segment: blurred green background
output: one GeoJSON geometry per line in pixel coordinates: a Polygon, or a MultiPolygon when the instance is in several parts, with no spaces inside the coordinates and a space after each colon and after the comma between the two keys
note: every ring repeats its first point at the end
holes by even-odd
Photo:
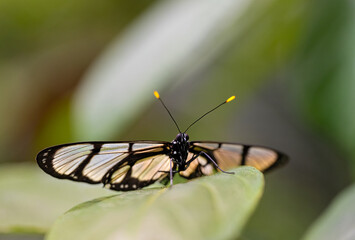
{"type": "MultiPolygon", "coordinates": [[[[327,208],[336,195],[353,182],[355,175],[355,65],[355,3],[348,0],[321,0],[213,1],[192,0],[176,1],[49,1],[36,0],[29,2],[17,0],[1,0],[0,8],[0,170],[3,174],[0,178],[0,219],[16,218],[7,205],[7,196],[19,197],[14,190],[17,186],[11,179],[20,179],[19,184],[30,183],[26,172],[36,172],[44,182],[50,178],[35,167],[35,154],[45,147],[73,141],[150,139],[171,141],[178,132],[168,115],[152,94],[154,90],[158,90],[182,129],[212,107],[232,95],[236,95],[237,100],[223,107],[189,130],[190,140],[210,140],[265,145],[287,153],[290,157],[290,164],[267,175],[265,193],[256,211],[245,228],[241,239],[300,239],[327,208]],[[11,188],[6,183],[15,184],[11,188]]],[[[2,225],[1,232],[14,232],[7,227],[2,225]]],[[[32,199],[23,193],[21,199],[32,199]]],[[[43,233],[43,229],[34,232],[43,233]]]]}

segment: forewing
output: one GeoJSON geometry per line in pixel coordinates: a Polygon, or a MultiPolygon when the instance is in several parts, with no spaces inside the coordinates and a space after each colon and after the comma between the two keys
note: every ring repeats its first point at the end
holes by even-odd
{"type": "Polygon", "coordinates": [[[126,191],[141,188],[166,177],[168,174],[160,171],[169,171],[170,165],[168,154],[169,143],[165,142],[145,141],[136,141],[134,142],[87,142],[59,145],[45,149],[37,155],[37,161],[40,167],[47,173],[57,178],[67,179],[94,184],[103,183],[105,186],[114,190],[121,190],[126,191]]]}
{"type": "MultiPolygon", "coordinates": [[[[218,165],[224,171],[243,165],[252,166],[263,172],[268,171],[287,162],[287,156],[275,150],[269,148],[258,146],[252,146],[239,144],[229,143],[207,142],[191,142],[188,160],[195,154],[197,154],[202,151],[209,155],[218,165]]],[[[206,175],[210,175],[217,171],[217,169],[209,159],[201,155],[194,161],[190,165],[186,170],[179,174],[186,178],[192,178],[206,175]]]]}

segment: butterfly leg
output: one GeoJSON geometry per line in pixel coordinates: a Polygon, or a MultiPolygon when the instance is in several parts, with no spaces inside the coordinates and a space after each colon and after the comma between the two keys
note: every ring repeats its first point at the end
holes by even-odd
{"type": "MultiPolygon", "coordinates": [[[[159,170],[158,172],[166,173],[170,173],[170,169],[169,171],[159,170]]],[[[180,171],[172,170],[173,173],[177,173],[180,171]]]]}
{"type": "Polygon", "coordinates": [[[170,187],[174,186],[173,185],[173,167],[172,164],[173,166],[172,162],[172,158],[170,158],[170,187]]]}
{"type": "MultiPolygon", "coordinates": [[[[214,160],[206,153],[202,151],[198,153],[195,158],[196,158],[201,155],[202,155],[209,159],[215,166],[217,168],[222,172],[228,174],[234,174],[234,172],[229,172],[222,170],[214,160]]],[[[191,163],[191,160],[195,160],[193,158],[190,160],[188,161],[188,165],[190,161],[191,163]]]]}
{"type": "Polygon", "coordinates": [[[190,160],[186,162],[186,168],[188,168],[191,162],[195,160],[196,158],[200,156],[200,152],[199,154],[194,153],[194,154],[190,160]]]}

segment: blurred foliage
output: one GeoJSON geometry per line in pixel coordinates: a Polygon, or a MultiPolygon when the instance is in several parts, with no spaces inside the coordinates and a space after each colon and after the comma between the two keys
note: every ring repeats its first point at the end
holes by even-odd
{"type": "MultiPolygon", "coordinates": [[[[64,1],[46,2],[38,0],[29,2],[4,0],[0,2],[0,107],[0,162],[34,161],[35,153],[47,146],[77,140],[97,140],[89,132],[103,133],[99,138],[116,139],[147,139],[168,140],[173,138],[176,130],[159,103],[153,104],[152,90],[158,89],[182,128],[213,106],[231,95],[237,95],[237,103],[229,104],[188,131],[192,139],[204,139],[261,144],[285,151],[291,156],[290,165],[267,177],[264,197],[242,234],[245,239],[300,239],[310,224],[320,215],[337,193],[352,182],[348,175],[355,173],[354,122],[354,53],[353,43],[355,39],[354,3],[350,1],[312,0],[223,1],[223,4],[204,1],[141,1],[137,2],[109,1],[99,3],[91,1],[64,1]],[[114,71],[123,66],[131,66],[133,78],[126,79],[114,71]],[[88,126],[89,120],[80,110],[89,112],[97,118],[88,126]],[[181,29],[174,29],[177,19],[187,20],[181,29]],[[78,135],[78,126],[87,129],[88,135],[78,135]],[[138,91],[124,91],[124,86],[133,85],[138,91]],[[111,74],[114,84],[109,86],[106,74],[111,74]],[[102,102],[113,108],[101,112],[102,102]],[[81,107],[77,102],[82,94],[86,94],[81,107]],[[124,50],[116,53],[113,46],[124,50]],[[98,104],[96,109],[91,109],[92,104],[98,104]],[[198,33],[205,37],[196,38],[198,33]],[[137,60],[130,61],[135,55],[137,60]]],[[[25,199],[34,197],[26,189],[18,188],[0,178],[1,198],[15,194],[25,199]]],[[[43,183],[32,183],[40,201],[51,195],[51,190],[44,190],[51,178],[43,174],[43,183]]],[[[12,173],[19,183],[36,177],[24,173],[20,164],[16,175],[14,168],[0,165],[4,172],[12,173]]],[[[18,215],[18,219],[42,216],[43,212],[20,215],[14,206],[8,210],[18,215]]],[[[27,202],[15,202],[26,214],[27,202]]],[[[67,183],[53,179],[59,185],[67,183]]],[[[57,213],[65,211],[58,207],[57,213]]],[[[339,219],[344,214],[339,210],[339,219]]]]}
{"type": "Polygon", "coordinates": [[[293,92],[297,107],[307,121],[318,131],[324,136],[331,138],[338,148],[350,154],[351,167],[353,175],[355,174],[355,146],[354,142],[355,136],[355,112],[354,107],[355,97],[354,93],[355,89],[354,73],[355,51],[353,45],[355,38],[355,19],[354,15],[355,9],[353,2],[349,1],[328,1],[314,1],[312,9],[320,5],[322,9],[309,16],[309,23],[297,52],[297,57],[295,60],[292,86],[295,91],[293,92]]]}
{"type": "MultiPolygon", "coordinates": [[[[205,67],[207,63],[217,57],[226,44],[235,39],[235,35],[240,33],[240,28],[235,28],[236,23],[243,15],[245,10],[251,2],[226,0],[223,4],[217,4],[213,2],[204,3],[197,1],[163,1],[153,7],[139,18],[123,36],[119,36],[106,50],[87,73],[73,99],[73,112],[76,135],[80,138],[106,139],[114,137],[126,130],[128,125],[137,118],[153,99],[152,92],[172,85],[180,85],[186,75],[195,71],[200,67],[205,67]],[[200,22],[206,15],[209,17],[200,22]],[[233,26],[236,31],[230,31],[233,26]]],[[[222,99],[226,98],[225,94],[222,99]]]]}
{"type": "Polygon", "coordinates": [[[71,42],[77,39],[82,43],[83,39],[89,40],[98,36],[105,38],[112,36],[124,26],[138,13],[153,1],[142,1],[134,4],[124,1],[107,1],[99,3],[95,1],[60,1],[56,0],[49,2],[41,0],[36,0],[29,2],[18,0],[5,0],[0,3],[1,14],[0,17],[0,42],[5,44],[0,44],[1,59],[13,58],[18,56],[22,57],[37,51],[41,51],[54,45],[71,42]]]}
{"type": "Polygon", "coordinates": [[[322,240],[345,239],[355,239],[355,210],[354,206],[355,198],[355,185],[353,185],[338,195],[325,212],[312,226],[303,239],[306,240],[322,240]]]}
{"type": "MultiPolygon", "coordinates": [[[[41,128],[44,124],[45,119],[54,119],[48,115],[56,111],[57,101],[61,102],[72,94],[83,73],[92,61],[105,45],[153,1],[142,1],[134,4],[124,1],[108,1],[100,3],[93,1],[56,1],[48,2],[37,0],[29,2],[19,1],[0,1],[0,30],[0,79],[0,112],[6,114],[6,118],[0,118],[0,161],[21,161],[31,159],[39,147],[33,145],[41,128]],[[17,151],[18,147],[23,151],[17,151]]],[[[63,140],[67,141],[72,139],[70,129],[62,132],[63,140]],[[70,133],[65,137],[65,132],[70,133]]],[[[56,124],[63,120],[60,118],[51,124],[56,124]]],[[[70,116],[63,116],[64,122],[70,116]]],[[[42,147],[45,143],[39,143],[42,147]]],[[[52,130],[57,125],[52,126],[52,130]]]]}

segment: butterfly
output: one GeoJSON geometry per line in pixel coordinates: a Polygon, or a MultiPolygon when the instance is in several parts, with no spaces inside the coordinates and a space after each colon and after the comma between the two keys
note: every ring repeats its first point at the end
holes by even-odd
{"type": "Polygon", "coordinates": [[[159,93],[155,90],[154,95],[162,104],[174,122],[179,132],[173,142],[157,141],[127,141],[105,142],[79,142],[59,145],[47,148],[38,153],[36,160],[41,169],[48,174],[59,179],[66,179],[93,184],[102,184],[107,188],[119,191],[129,191],[143,188],[155,182],[166,184],[170,181],[170,185],[173,186],[173,177],[177,173],[182,177],[188,179],[211,175],[218,171],[228,174],[235,174],[226,170],[245,165],[254,167],[263,172],[268,171],[287,162],[289,158],[281,152],[265,147],[224,142],[202,141],[189,141],[187,130],[206,115],[223,105],[235,99],[234,95],[203,115],[191,124],[183,133],[172,115],[160,97],[159,93]]]}

